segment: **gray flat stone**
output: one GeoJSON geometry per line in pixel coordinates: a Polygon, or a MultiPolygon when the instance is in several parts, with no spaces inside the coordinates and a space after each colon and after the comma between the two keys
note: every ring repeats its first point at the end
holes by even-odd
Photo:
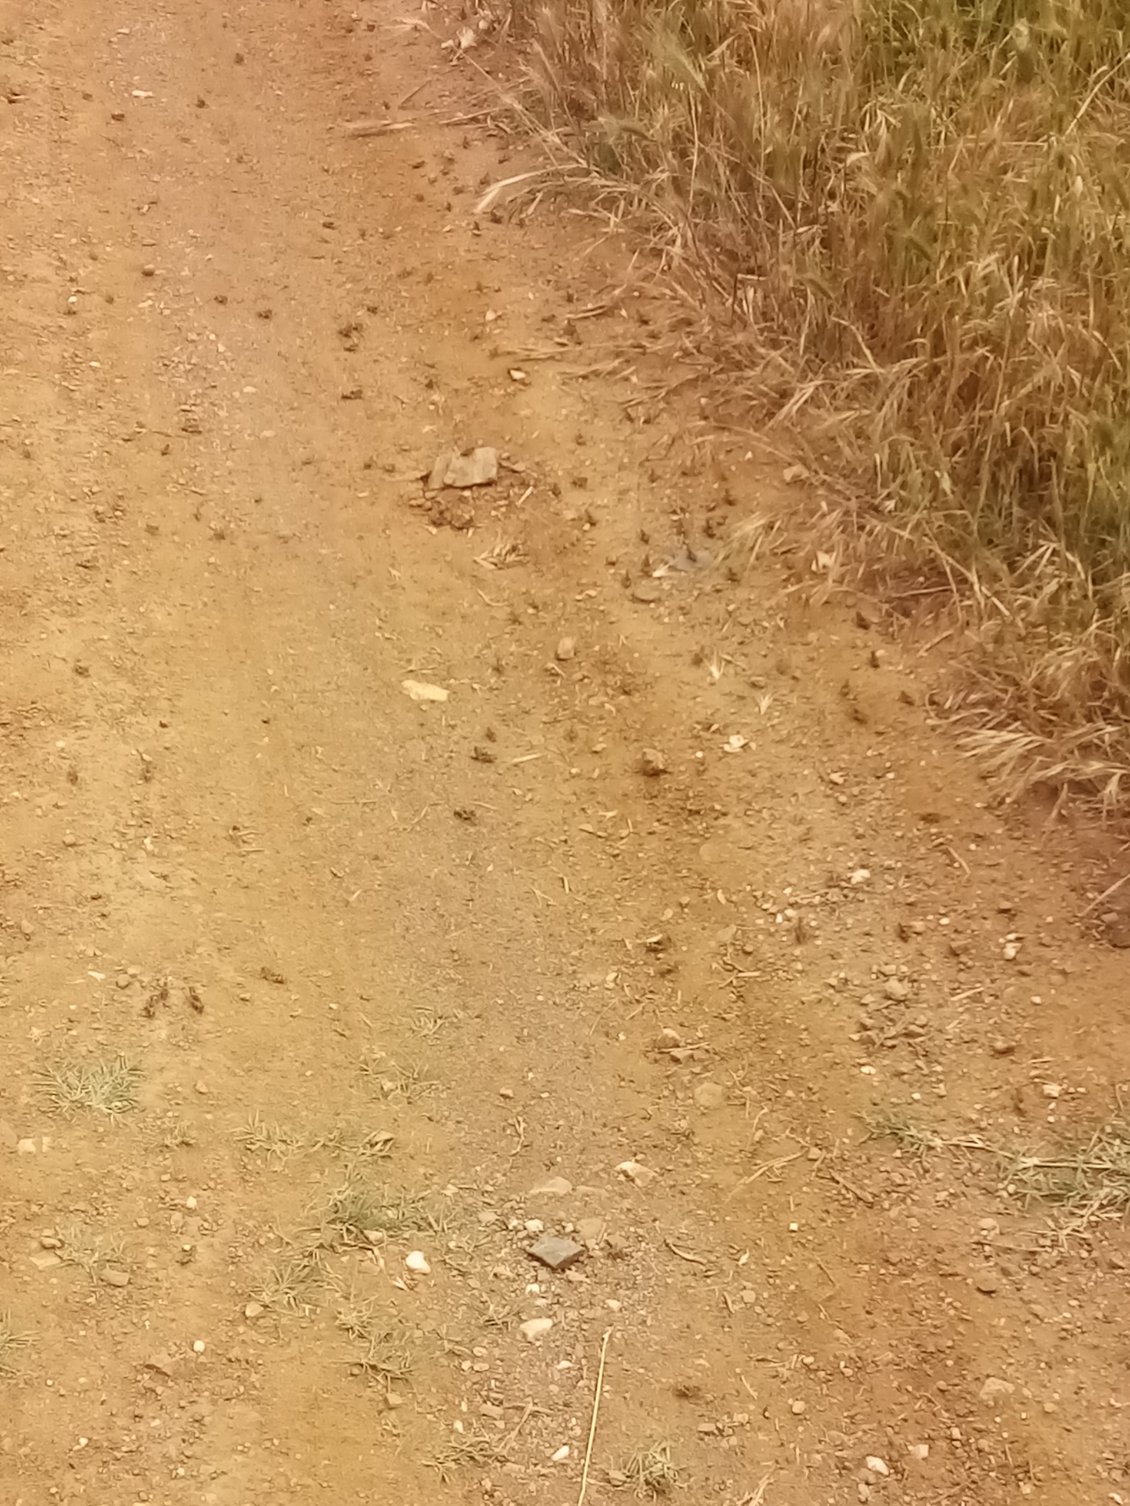
{"type": "Polygon", "coordinates": [[[551,1235],[546,1235],[539,1239],[527,1252],[533,1259],[555,1271],[566,1269],[580,1259],[585,1253],[585,1247],[572,1239],[551,1235]]]}

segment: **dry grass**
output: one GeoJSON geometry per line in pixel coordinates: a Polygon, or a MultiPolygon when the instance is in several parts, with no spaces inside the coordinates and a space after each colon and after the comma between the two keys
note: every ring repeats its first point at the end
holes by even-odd
{"type": "Polygon", "coordinates": [[[39,1075],[39,1087],[44,1097],[51,1105],[65,1113],[77,1108],[84,1108],[116,1117],[136,1108],[140,1072],[121,1056],[111,1061],[66,1063],[46,1069],[39,1075]]]}
{"type": "Polygon", "coordinates": [[[1045,1203],[1060,1210],[1069,1232],[1082,1230],[1099,1218],[1125,1219],[1130,1212],[1130,1123],[1113,1122],[1098,1128],[1085,1144],[1050,1155],[1018,1156],[1004,1166],[1002,1179],[1006,1192],[1026,1203],[1045,1203]]]}
{"type": "Polygon", "coordinates": [[[894,1140],[909,1157],[923,1162],[931,1152],[957,1152],[971,1155],[993,1167],[1000,1190],[1027,1208],[1042,1205],[1054,1211],[1056,1227],[1061,1234],[1082,1233],[1098,1219],[1126,1219],[1130,1214],[1130,1126],[1121,1102],[1116,1117],[1097,1127],[1084,1142],[1059,1144],[1047,1150],[1019,1151],[993,1144],[978,1135],[950,1138],[897,1114],[879,1114],[867,1123],[870,1135],[894,1140]]]}
{"type": "Polygon", "coordinates": [[[246,1124],[236,1132],[236,1139],[242,1149],[249,1157],[263,1156],[275,1169],[281,1169],[302,1145],[301,1138],[278,1123],[264,1120],[256,1110],[248,1119],[246,1124]]]}
{"type": "Polygon", "coordinates": [[[276,1312],[284,1311],[307,1314],[314,1310],[316,1292],[324,1276],[320,1250],[314,1248],[295,1246],[282,1252],[272,1260],[265,1269],[262,1281],[253,1293],[254,1300],[263,1306],[276,1312]]]}
{"type": "Polygon", "coordinates": [[[8,1313],[0,1311],[0,1378],[12,1378],[18,1374],[20,1354],[30,1343],[28,1336],[16,1329],[8,1313]]]}
{"type": "Polygon", "coordinates": [[[642,217],[666,268],[693,280],[711,319],[710,335],[682,353],[726,367],[725,418],[798,421],[874,504],[853,510],[850,522],[882,566],[915,573],[918,596],[935,586],[960,603],[979,684],[964,708],[1013,792],[1035,783],[1083,791],[1109,808],[1125,808],[1130,754],[1130,178],[1130,1],[906,0],[547,0],[533,25],[540,117],[552,128],[566,179],[587,163],[589,203],[642,217]]]}
{"type": "Polygon", "coordinates": [[[346,1168],[345,1179],[331,1190],[317,1210],[312,1235],[322,1249],[338,1249],[352,1247],[368,1248],[375,1241],[390,1235],[404,1233],[440,1233],[446,1227],[443,1213],[432,1208],[424,1198],[378,1184],[370,1180],[356,1167],[346,1168]]]}
{"type": "Polygon", "coordinates": [[[618,1469],[609,1472],[609,1482],[615,1486],[633,1488],[638,1496],[653,1496],[668,1495],[680,1481],[680,1471],[673,1462],[671,1447],[667,1442],[659,1442],[633,1452],[618,1469]]]}

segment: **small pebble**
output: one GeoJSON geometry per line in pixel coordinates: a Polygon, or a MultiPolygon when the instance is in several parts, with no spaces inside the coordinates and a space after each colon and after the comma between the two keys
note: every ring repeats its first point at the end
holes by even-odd
{"type": "Polygon", "coordinates": [[[431,1275],[431,1267],[423,1252],[416,1250],[410,1252],[405,1259],[405,1265],[412,1273],[420,1275],[431,1275]]]}
{"type": "Polygon", "coordinates": [[[542,1317],[528,1320],[519,1325],[518,1331],[527,1342],[533,1343],[537,1342],[552,1330],[554,1325],[552,1319],[542,1317]]]}
{"type": "Polygon", "coordinates": [[[204,1353],[206,1348],[206,1344],[204,1340],[198,1339],[193,1342],[193,1352],[199,1355],[204,1353]]]}

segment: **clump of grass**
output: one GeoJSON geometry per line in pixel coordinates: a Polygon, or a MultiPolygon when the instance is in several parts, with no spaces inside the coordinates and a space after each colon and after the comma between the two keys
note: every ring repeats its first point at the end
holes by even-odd
{"type": "Polygon", "coordinates": [[[18,1373],[20,1353],[28,1347],[30,1341],[28,1336],[15,1328],[9,1313],[0,1311],[0,1377],[11,1379],[18,1373]]]}
{"type": "Polygon", "coordinates": [[[66,1263],[76,1266],[82,1270],[93,1280],[97,1279],[100,1271],[108,1266],[122,1266],[127,1263],[124,1244],[118,1236],[97,1233],[81,1225],[72,1225],[58,1230],[58,1236],[60,1241],[59,1256],[66,1263]]]}
{"type": "Polygon", "coordinates": [[[390,1132],[382,1130],[368,1131],[355,1129],[345,1125],[336,1125],[322,1133],[311,1137],[308,1148],[312,1151],[327,1151],[335,1155],[346,1157],[351,1163],[368,1159],[385,1159],[391,1155],[395,1137],[390,1132]]]}
{"type": "Polygon", "coordinates": [[[1115,1122],[1099,1127],[1085,1144],[1060,1154],[1018,1156],[1003,1165],[1002,1178],[1005,1191],[1027,1204],[1039,1202],[1063,1209],[1073,1227],[1080,1230],[1098,1218],[1125,1218],[1130,1212],[1130,1123],[1115,1122]]]}
{"type": "Polygon", "coordinates": [[[363,1342],[364,1350],[349,1361],[368,1374],[381,1380],[386,1386],[393,1382],[406,1380],[412,1367],[412,1355],[402,1333],[387,1323],[387,1305],[374,1296],[364,1297],[351,1290],[341,1294],[334,1320],[350,1337],[363,1342]]]}
{"type": "Polygon", "coordinates": [[[265,1121],[256,1110],[244,1126],[236,1132],[236,1138],[241,1147],[249,1156],[264,1156],[275,1168],[281,1168],[301,1146],[301,1139],[275,1121],[265,1121]]]}
{"type": "Polygon", "coordinates": [[[1096,1128],[1084,1142],[1047,1151],[1016,1152],[976,1136],[945,1137],[890,1110],[867,1120],[870,1135],[889,1138],[920,1160],[933,1151],[969,1152],[995,1167],[1001,1190],[1027,1207],[1042,1204],[1057,1210],[1059,1226],[1067,1232],[1079,1232],[1097,1219],[1130,1217],[1130,1127],[1119,1106],[1119,1116],[1096,1128]]]}
{"type": "Polygon", "coordinates": [[[891,1139],[910,1155],[919,1160],[924,1160],[929,1152],[943,1148],[945,1143],[939,1135],[894,1110],[881,1110],[868,1117],[865,1121],[869,1137],[879,1139],[891,1139]]]}
{"type": "Polygon", "coordinates": [[[629,1455],[621,1467],[609,1472],[609,1482],[615,1486],[631,1486],[639,1496],[657,1496],[669,1494],[679,1482],[681,1472],[674,1463],[670,1443],[658,1442],[638,1450],[629,1455]]]}
{"type": "Polygon", "coordinates": [[[494,1438],[478,1426],[462,1433],[457,1433],[430,1458],[424,1462],[436,1471],[444,1484],[449,1483],[456,1469],[467,1466],[482,1468],[494,1465],[505,1465],[510,1461],[509,1434],[494,1438]]]}
{"type": "Polygon", "coordinates": [[[39,1076],[39,1086],[43,1095],[51,1105],[65,1113],[83,1107],[115,1118],[137,1107],[140,1071],[120,1055],[111,1061],[66,1063],[45,1069],[39,1076]]]}
{"type": "Polygon", "coordinates": [[[316,1248],[300,1247],[282,1252],[268,1264],[261,1282],[252,1295],[255,1301],[272,1310],[308,1313],[313,1310],[313,1292],[323,1274],[320,1252],[316,1248]]]}
{"type": "Polygon", "coordinates": [[[415,1064],[402,1064],[392,1061],[382,1052],[378,1052],[362,1061],[361,1068],[363,1074],[375,1083],[383,1097],[412,1103],[432,1095],[438,1090],[439,1082],[424,1077],[419,1066],[415,1064]]]}
{"type": "Polygon", "coordinates": [[[442,1213],[434,1211],[424,1198],[370,1182],[350,1166],[343,1182],[333,1189],[318,1210],[317,1236],[324,1248],[336,1248],[371,1245],[373,1238],[404,1232],[441,1232],[445,1222],[442,1213]]]}
{"type": "Polygon", "coordinates": [[[555,0],[539,9],[534,43],[541,108],[559,156],[588,164],[588,201],[618,214],[629,204],[645,219],[666,268],[693,272],[709,321],[693,349],[684,336],[681,357],[729,370],[722,418],[815,419],[809,431],[876,503],[849,513],[886,567],[915,572],[909,595],[951,591],[967,610],[982,691],[965,706],[1006,766],[1012,792],[1036,782],[1085,790],[1110,807],[1125,806],[1130,787],[1130,117],[1130,9],[1125,0],[1052,0],[1040,5],[999,0],[555,0]]]}

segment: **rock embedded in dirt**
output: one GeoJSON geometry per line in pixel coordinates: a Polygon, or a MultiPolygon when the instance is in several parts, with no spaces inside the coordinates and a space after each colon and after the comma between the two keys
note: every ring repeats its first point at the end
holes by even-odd
{"type": "Polygon", "coordinates": [[[130,1283],[129,1273],[116,1267],[107,1266],[100,1269],[99,1276],[103,1283],[118,1288],[124,1288],[130,1283]]]}
{"type": "Polygon", "coordinates": [[[662,591],[658,582],[650,579],[646,579],[633,584],[630,593],[632,600],[642,604],[654,604],[661,599],[662,591]]]}
{"type": "Polygon", "coordinates": [[[607,1220],[596,1215],[578,1219],[575,1226],[576,1233],[586,1246],[591,1250],[597,1249],[604,1239],[607,1227],[607,1220]]]}
{"type": "Polygon", "coordinates": [[[446,688],[433,684],[412,679],[406,679],[401,682],[402,691],[413,701],[421,704],[434,703],[445,703],[449,697],[449,693],[446,688]]]}
{"type": "Polygon", "coordinates": [[[661,776],[667,772],[666,760],[661,752],[653,748],[643,748],[640,753],[639,764],[640,772],[646,777],[653,778],[661,776]]]}
{"type": "Polygon", "coordinates": [[[569,1238],[547,1234],[526,1251],[530,1257],[553,1271],[565,1270],[582,1258],[585,1253],[585,1246],[569,1238]]]}
{"type": "Polygon", "coordinates": [[[262,1304],[255,1301],[251,1301],[246,1304],[243,1310],[244,1317],[249,1321],[253,1321],[262,1316],[265,1310],[262,1304]]]}
{"type": "Polygon", "coordinates": [[[628,1159],[618,1164],[615,1170],[639,1187],[646,1187],[658,1177],[656,1172],[633,1159],[628,1159]]]}
{"type": "Polygon", "coordinates": [[[980,1400],[989,1405],[994,1405],[1012,1396],[1015,1390],[1015,1386],[1006,1380],[996,1377],[988,1377],[982,1386],[979,1393],[980,1400]]]}
{"type": "Polygon", "coordinates": [[[426,483],[426,490],[437,491],[446,487],[462,489],[491,484],[497,480],[499,471],[498,451],[491,447],[477,447],[465,455],[454,449],[442,452],[433,464],[426,483]]]}
{"type": "Polygon", "coordinates": [[[544,1195],[561,1196],[566,1196],[573,1192],[573,1184],[566,1178],[559,1176],[553,1176],[540,1181],[530,1189],[530,1196],[544,1195]]]}
{"type": "Polygon", "coordinates": [[[723,1086],[711,1080],[707,1079],[697,1084],[693,1094],[696,1105],[702,1110],[708,1112],[716,1110],[724,1106],[726,1099],[726,1093],[723,1086]]]}
{"type": "Polygon", "coordinates": [[[538,1342],[553,1329],[554,1324],[551,1318],[540,1317],[525,1321],[519,1325],[518,1331],[525,1340],[530,1343],[538,1342]]]}
{"type": "Polygon", "coordinates": [[[567,662],[575,658],[576,652],[576,641],[573,637],[565,636],[560,639],[555,650],[555,657],[560,662],[567,662]]]}

